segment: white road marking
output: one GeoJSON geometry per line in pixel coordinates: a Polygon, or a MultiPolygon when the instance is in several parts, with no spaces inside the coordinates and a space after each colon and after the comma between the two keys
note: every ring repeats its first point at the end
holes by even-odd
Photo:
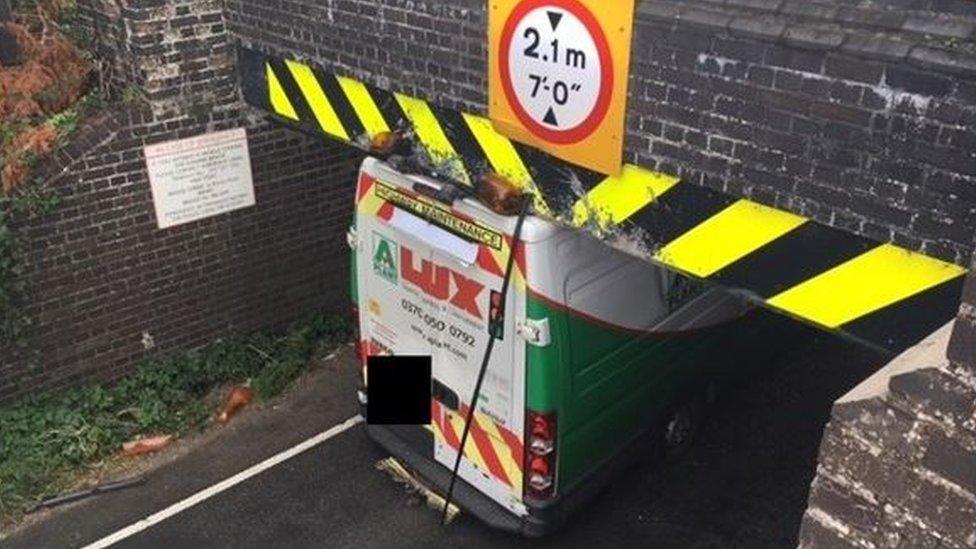
{"type": "Polygon", "coordinates": [[[204,489],[168,507],[86,546],[82,549],[99,549],[107,547],[140,532],[204,501],[278,464],[296,456],[326,441],[363,422],[363,417],[356,415],[333,427],[267,459],[218,483],[204,489]]]}

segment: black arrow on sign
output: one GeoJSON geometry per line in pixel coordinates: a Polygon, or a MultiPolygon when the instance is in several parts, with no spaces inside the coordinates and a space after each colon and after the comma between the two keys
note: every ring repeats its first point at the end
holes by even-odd
{"type": "Polygon", "coordinates": [[[553,126],[558,127],[558,123],[553,110],[551,106],[547,112],[543,120],[545,122],[553,126]]]}
{"type": "Polygon", "coordinates": [[[552,27],[553,31],[555,31],[561,21],[563,14],[557,12],[551,11],[547,11],[547,14],[552,27]]]}

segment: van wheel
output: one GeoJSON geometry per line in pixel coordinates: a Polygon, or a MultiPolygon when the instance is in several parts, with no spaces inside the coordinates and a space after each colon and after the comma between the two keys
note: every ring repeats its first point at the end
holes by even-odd
{"type": "Polygon", "coordinates": [[[694,397],[683,402],[674,407],[665,417],[660,429],[660,440],[663,452],[666,458],[676,457],[686,453],[699,429],[702,417],[703,406],[702,397],[694,397]]]}

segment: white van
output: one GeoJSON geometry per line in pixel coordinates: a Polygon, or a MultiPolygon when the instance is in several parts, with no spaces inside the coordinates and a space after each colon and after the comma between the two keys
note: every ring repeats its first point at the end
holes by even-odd
{"type": "MultiPolygon", "coordinates": [[[[492,526],[536,536],[550,530],[610,479],[613,473],[654,441],[667,448],[686,444],[696,421],[704,388],[716,377],[714,351],[733,353],[740,321],[749,309],[741,300],[611,248],[586,234],[530,214],[525,220],[499,340],[494,347],[461,464],[454,500],[492,526]]],[[[506,262],[511,250],[516,217],[498,215],[471,197],[438,203],[446,184],[421,176],[403,175],[384,162],[369,157],[362,165],[357,187],[355,222],[348,235],[353,250],[352,295],[358,309],[361,358],[374,354],[432,355],[432,424],[427,426],[368,426],[369,435],[426,479],[436,489],[446,491],[489,332],[489,319],[497,312],[506,262]]]]}

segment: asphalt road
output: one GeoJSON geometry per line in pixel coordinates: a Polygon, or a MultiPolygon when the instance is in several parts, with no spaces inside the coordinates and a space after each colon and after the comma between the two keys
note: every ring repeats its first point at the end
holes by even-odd
{"type": "MultiPolygon", "coordinates": [[[[222,493],[123,540],[117,547],[418,547],[443,546],[471,548],[524,546],[539,547],[794,547],[815,465],[820,436],[832,401],[880,366],[884,360],[870,351],[783,320],[761,335],[755,346],[775,353],[762,355],[763,368],[723,393],[691,452],[676,462],[638,465],[621,476],[560,532],[543,540],[527,540],[491,530],[466,514],[447,527],[438,526],[438,514],[410,498],[401,487],[373,467],[385,454],[368,439],[362,426],[355,427],[222,493]]],[[[141,519],[354,415],[356,407],[353,391],[357,369],[349,351],[318,369],[274,409],[251,412],[221,433],[199,441],[151,473],[146,486],[84,502],[49,513],[44,519],[1,542],[4,547],[49,547],[82,546],[141,519]]]]}

